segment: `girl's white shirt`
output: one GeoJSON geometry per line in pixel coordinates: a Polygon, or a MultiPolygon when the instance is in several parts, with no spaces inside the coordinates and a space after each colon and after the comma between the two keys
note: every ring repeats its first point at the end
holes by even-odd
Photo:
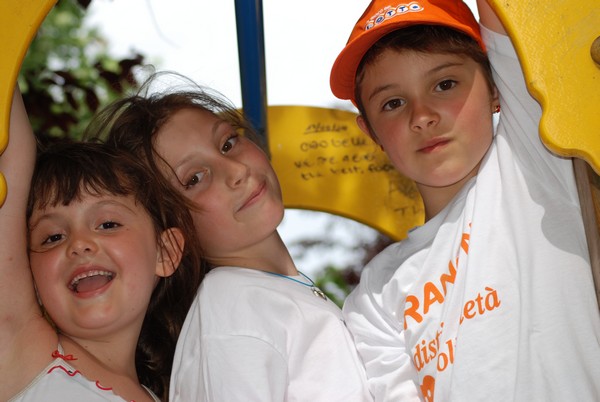
{"type": "MultiPolygon", "coordinates": [[[[371,401],[364,369],[338,307],[332,302],[316,296],[308,286],[257,270],[234,267],[217,267],[204,278],[196,299],[189,312],[177,345],[171,381],[170,398],[172,402],[206,401],[227,402],[309,401],[346,402],[371,401]]],[[[292,277],[300,282],[308,282],[303,276],[292,277]]]]}

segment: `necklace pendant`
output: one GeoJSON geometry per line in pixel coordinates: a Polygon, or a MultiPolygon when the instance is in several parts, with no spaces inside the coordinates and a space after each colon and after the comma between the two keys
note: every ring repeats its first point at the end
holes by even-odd
{"type": "Polygon", "coordinates": [[[324,292],[317,288],[318,287],[312,286],[311,289],[314,295],[319,297],[326,301],[327,299],[327,297],[324,292]]]}

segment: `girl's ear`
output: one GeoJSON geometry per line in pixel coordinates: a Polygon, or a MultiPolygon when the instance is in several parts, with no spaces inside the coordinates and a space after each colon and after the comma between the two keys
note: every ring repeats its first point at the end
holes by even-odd
{"type": "Polygon", "coordinates": [[[185,240],[182,231],[178,228],[169,228],[162,232],[161,237],[161,244],[157,254],[156,275],[160,277],[170,277],[177,269],[182,257],[185,240]]]}
{"type": "Polygon", "coordinates": [[[369,136],[376,144],[380,145],[378,140],[376,136],[372,133],[368,124],[366,120],[362,115],[357,115],[356,120],[357,124],[363,133],[369,136]]]}

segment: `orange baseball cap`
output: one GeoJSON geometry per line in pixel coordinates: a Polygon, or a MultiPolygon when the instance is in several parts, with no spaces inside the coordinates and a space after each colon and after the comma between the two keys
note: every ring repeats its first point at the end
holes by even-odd
{"type": "Polygon", "coordinates": [[[481,48],[485,50],[485,46],[482,40],[478,23],[467,5],[462,0],[422,0],[400,3],[390,0],[373,0],[369,5],[354,27],[345,47],[338,56],[333,65],[330,76],[330,86],[334,95],[341,99],[349,99],[355,102],[354,98],[355,78],[358,66],[364,55],[372,45],[385,35],[395,30],[417,24],[442,25],[462,31],[477,41],[481,48]]]}

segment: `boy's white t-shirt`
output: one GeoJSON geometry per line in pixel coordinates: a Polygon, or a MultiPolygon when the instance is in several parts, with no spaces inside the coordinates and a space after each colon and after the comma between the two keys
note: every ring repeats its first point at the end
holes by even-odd
{"type": "Polygon", "coordinates": [[[363,272],[360,284],[345,302],[344,314],[366,368],[372,392],[379,401],[415,400],[442,401],[600,401],[600,319],[592,279],[588,252],[571,160],[554,156],[540,142],[538,132],[541,109],[527,92],[519,64],[509,39],[481,27],[501,97],[501,114],[495,139],[481,166],[478,176],[470,181],[446,208],[421,227],[414,229],[405,240],[390,246],[370,262],[363,272]]]}
{"type": "MultiPolygon", "coordinates": [[[[363,365],[356,351],[354,343],[344,323],[340,308],[333,303],[314,294],[310,288],[294,281],[257,270],[234,267],[217,267],[208,273],[188,314],[176,348],[170,388],[170,402],[206,401],[226,402],[312,401],[335,402],[371,401],[363,365]]],[[[293,278],[305,284],[309,281],[299,276],[293,278]]]]}

